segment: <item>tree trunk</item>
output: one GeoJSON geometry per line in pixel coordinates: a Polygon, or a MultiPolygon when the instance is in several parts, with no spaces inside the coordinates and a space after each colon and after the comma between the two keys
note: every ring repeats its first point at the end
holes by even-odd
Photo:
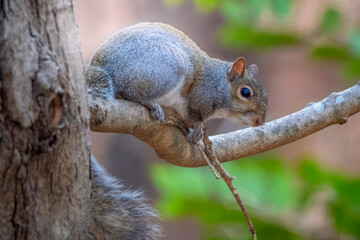
{"type": "Polygon", "coordinates": [[[28,1],[14,0],[0,0],[0,160],[0,239],[89,239],[90,214],[89,145],[88,128],[89,128],[87,99],[82,67],[78,35],[74,15],[73,2],[66,0],[32,0],[28,1]]]}

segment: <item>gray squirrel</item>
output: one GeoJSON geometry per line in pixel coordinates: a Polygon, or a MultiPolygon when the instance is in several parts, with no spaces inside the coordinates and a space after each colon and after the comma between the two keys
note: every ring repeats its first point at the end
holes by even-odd
{"type": "MultiPolygon", "coordinates": [[[[203,122],[211,118],[229,118],[237,123],[254,126],[258,126],[264,124],[267,107],[267,96],[261,84],[256,78],[258,71],[257,65],[250,65],[246,70],[245,59],[240,57],[234,63],[223,61],[210,57],[195,44],[187,35],[173,27],[162,23],[141,23],[121,30],[116,33],[104,42],[94,53],[85,69],[85,73],[90,94],[107,99],[115,99],[119,98],[133,101],[145,106],[149,109],[151,117],[159,124],[163,123],[165,119],[162,107],[168,107],[176,111],[185,120],[191,123],[192,129],[187,137],[193,143],[199,141],[202,137],[203,122]]],[[[92,171],[95,178],[93,182],[94,194],[92,198],[93,206],[94,232],[101,232],[96,235],[97,239],[157,239],[160,235],[156,225],[150,225],[154,215],[149,207],[136,198],[131,203],[131,196],[127,193],[116,189],[114,194],[111,186],[107,186],[107,182],[115,182],[109,177],[101,177],[105,173],[94,159],[92,171]],[[122,206],[123,195],[127,196],[124,204],[131,207],[124,210],[122,206]],[[134,232],[128,233],[127,229],[139,229],[138,235],[134,232]],[[139,209],[134,206],[143,206],[139,209]],[[105,206],[106,210],[100,210],[105,206]],[[137,219],[139,215],[143,217],[137,219]]]]}
{"type": "Polygon", "coordinates": [[[172,26],[160,23],[141,23],[121,30],[113,35],[98,48],[86,68],[86,76],[91,93],[106,98],[122,98],[139,103],[149,108],[151,116],[160,124],[164,122],[164,114],[161,106],[173,108],[185,119],[193,124],[193,129],[188,136],[191,141],[196,142],[202,138],[203,121],[212,118],[229,118],[240,124],[256,126],[264,124],[267,107],[267,96],[261,84],[256,78],[258,71],[257,65],[250,65],[246,70],[244,58],[239,58],[233,63],[223,61],[210,57],[203,51],[186,35],[172,26]]]}

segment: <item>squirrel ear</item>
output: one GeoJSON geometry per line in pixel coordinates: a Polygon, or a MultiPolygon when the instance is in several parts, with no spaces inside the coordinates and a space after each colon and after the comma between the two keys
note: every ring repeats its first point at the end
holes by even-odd
{"type": "Polygon", "coordinates": [[[258,69],[257,65],[253,64],[249,66],[248,69],[255,77],[258,73],[258,69]]]}
{"type": "Polygon", "coordinates": [[[245,72],[246,64],[245,58],[241,57],[240,57],[233,63],[231,71],[231,75],[232,79],[236,76],[240,75],[240,77],[243,77],[245,72]]]}

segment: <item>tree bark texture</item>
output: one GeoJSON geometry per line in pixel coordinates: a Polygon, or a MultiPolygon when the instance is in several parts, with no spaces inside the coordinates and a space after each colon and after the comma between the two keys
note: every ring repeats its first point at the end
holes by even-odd
{"type": "Polygon", "coordinates": [[[74,17],[73,2],[66,0],[32,0],[28,1],[16,0],[0,0],[0,172],[0,239],[89,239],[90,214],[89,145],[88,127],[88,108],[77,29],[74,17]]]}

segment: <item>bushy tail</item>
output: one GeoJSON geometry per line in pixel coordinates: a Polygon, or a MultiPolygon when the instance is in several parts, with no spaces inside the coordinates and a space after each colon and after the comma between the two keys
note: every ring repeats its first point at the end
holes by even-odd
{"type": "Polygon", "coordinates": [[[127,189],[117,180],[106,172],[97,162],[93,156],[91,158],[92,170],[91,174],[92,180],[92,192],[91,197],[92,207],[93,229],[94,236],[98,240],[152,240],[159,239],[161,235],[159,227],[156,223],[157,217],[149,205],[146,204],[146,200],[139,191],[132,191],[127,189]]]}

